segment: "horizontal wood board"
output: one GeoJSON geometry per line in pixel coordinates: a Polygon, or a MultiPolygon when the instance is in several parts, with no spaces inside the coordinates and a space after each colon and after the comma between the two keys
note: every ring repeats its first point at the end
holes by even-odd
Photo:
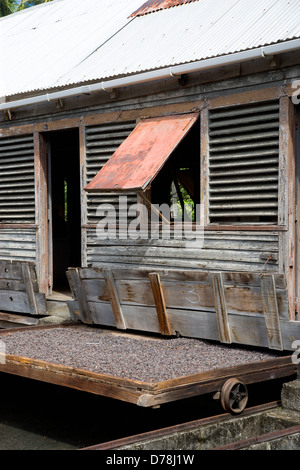
{"type": "Polygon", "coordinates": [[[39,291],[39,286],[34,262],[30,261],[0,260],[0,322],[9,322],[32,324],[32,321],[26,320],[26,316],[34,317],[47,315],[47,308],[45,295],[39,291]]]}
{"type": "Polygon", "coordinates": [[[254,231],[231,231],[226,233],[222,230],[205,231],[204,242],[203,246],[187,249],[185,240],[165,239],[109,240],[100,241],[97,237],[96,228],[86,227],[86,247],[87,265],[101,268],[106,267],[114,270],[123,268],[130,269],[136,269],[141,266],[152,268],[169,269],[228,271],[263,272],[279,272],[279,239],[278,232],[254,231]]]}
{"type": "Polygon", "coordinates": [[[72,318],[87,323],[118,328],[122,317],[122,329],[130,329],[169,335],[179,334],[183,336],[263,347],[280,350],[293,350],[293,341],[300,337],[300,322],[289,320],[286,279],[283,274],[231,272],[214,272],[170,270],[124,269],[109,270],[92,268],[69,269],[67,274],[75,303],[69,303],[72,318]],[[114,285],[113,298],[107,280],[108,271],[110,280],[114,285]],[[152,279],[155,273],[158,290],[154,291],[152,279]]]}

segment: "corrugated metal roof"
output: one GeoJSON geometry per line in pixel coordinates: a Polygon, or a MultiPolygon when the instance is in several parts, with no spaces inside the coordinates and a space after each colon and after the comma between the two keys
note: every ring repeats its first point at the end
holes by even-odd
{"type": "Polygon", "coordinates": [[[10,16],[0,20],[0,51],[1,57],[0,80],[0,96],[73,85],[94,80],[102,80],[219,56],[286,41],[300,37],[300,0],[213,0],[202,0],[194,1],[133,18],[129,16],[144,4],[140,0],[56,0],[10,16]]]}
{"type": "Polygon", "coordinates": [[[66,75],[104,43],[132,20],[128,18],[134,9],[140,6],[141,0],[55,0],[0,19],[0,96],[6,96],[18,93],[55,87],[58,80],[62,75],[66,75]]]}

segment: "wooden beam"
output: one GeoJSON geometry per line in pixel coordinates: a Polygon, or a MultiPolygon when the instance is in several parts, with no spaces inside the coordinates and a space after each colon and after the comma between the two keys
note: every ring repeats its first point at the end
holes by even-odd
{"type": "Polygon", "coordinates": [[[264,311],[268,342],[271,349],[283,350],[283,345],[281,331],[279,314],[278,309],[277,297],[275,283],[274,275],[261,275],[261,287],[262,299],[264,311]]]}
{"type": "Polygon", "coordinates": [[[42,135],[35,131],[34,136],[35,180],[35,187],[36,192],[35,196],[36,216],[36,222],[38,227],[36,233],[37,256],[36,263],[38,278],[41,292],[44,292],[46,295],[51,293],[49,290],[49,271],[48,232],[48,164],[47,147],[45,139],[42,135]]]}
{"type": "Polygon", "coordinates": [[[124,316],[123,315],[121,306],[114,278],[112,273],[111,270],[105,269],[104,271],[103,269],[104,278],[105,278],[108,290],[115,321],[117,328],[122,329],[126,329],[127,327],[124,316]]]}
{"type": "Polygon", "coordinates": [[[93,324],[90,311],[87,299],[83,288],[81,279],[80,274],[80,269],[76,268],[69,268],[66,274],[68,279],[71,291],[74,297],[77,301],[80,309],[82,320],[84,323],[93,324]]]}
{"type": "Polygon", "coordinates": [[[157,273],[149,273],[149,278],[156,307],[157,315],[158,320],[160,329],[162,335],[172,335],[172,331],[170,325],[167,312],[165,301],[163,290],[160,279],[160,275],[157,273]]]}
{"type": "Polygon", "coordinates": [[[32,315],[39,315],[39,311],[38,308],[34,289],[33,285],[33,281],[31,276],[31,272],[28,265],[26,263],[22,263],[22,270],[24,283],[25,287],[25,290],[27,294],[28,300],[31,310],[32,315]]]}
{"type": "Polygon", "coordinates": [[[80,166],[80,187],[81,221],[81,266],[87,266],[87,231],[83,227],[87,222],[87,195],[83,188],[86,184],[86,156],[85,133],[85,127],[83,123],[80,123],[79,132],[79,144],[80,166]]]}
{"type": "Polygon", "coordinates": [[[0,312],[0,328],[15,328],[21,326],[28,326],[37,325],[39,320],[36,318],[28,316],[16,314],[11,314],[4,312],[0,312]]]}
{"type": "Polygon", "coordinates": [[[208,165],[209,159],[209,137],[208,133],[209,123],[209,112],[207,108],[206,108],[201,111],[200,117],[201,133],[201,139],[200,159],[201,157],[200,166],[200,192],[201,190],[200,199],[201,203],[204,208],[204,224],[206,227],[209,223],[209,169],[208,165]]]}
{"type": "Polygon", "coordinates": [[[263,87],[259,89],[251,90],[239,90],[234,93],[230,92],[225,95],[221,94],[220,96],[213,97],[208,100],[208,105],[210,109],[215,108],[227,107],[238,104],[244,104],[255,103],[261,101],[273,100],[279,98],[285,94],[285,89],[289,87],[276,86],[276,87],[270,86],[272,87],[263,87]]]}
{"type": "Polygon", "coordinates": [[[232,343],[231,332],[226,304],[226,300],[223,282],[222,273],[215,273],[211,275],[212,279],[212,283],[216,313],[220,340],[223,343],[232,343]]]}
{"type": "Polygon", "coordinates": [[[286,225],[289,231],[280,237],[280,250],[281,258],[279,261],[280,268],[286,275],[288,288],[289,308],[289,315],[291,320],[295,320],[295,293],[296,289],[295,280],[295,220],[296,216],[295,212],[296,170],[295,134],[296,122],[295,107],[289,97],[285,96],[280,99],[280,135],[279,158],[279,225],[286,225]]]}

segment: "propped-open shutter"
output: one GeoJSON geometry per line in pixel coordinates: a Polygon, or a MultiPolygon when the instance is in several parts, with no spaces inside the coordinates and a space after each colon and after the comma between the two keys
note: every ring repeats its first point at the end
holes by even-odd
{"type": "MultiPolygon", "coordinates": [[[[86,129],[86,182],[89,183],[113,154],[119,146],[133,130],[136,124],[135,120],[128,122],[124,122],[106,123],[94,126],[88,126],[86,129]]],[[[96,224],[99,218],[97,215],[97,208],[102,204],[112,204],[118,211],[119,201],[119,194],[108,193],[106,194],[87,194],[87,222],[91,224],[96,224]]],[[[127,200],[128,204],[132,204],[136,202],[136,194],[124,194],[121,196],[127,196],[127,200]]]]}
{"type": "Polygon", "coordinates": [[[0,224],[33,224],[35,221],[35,185],[34,162],[34,142],[33,135],[18,136],[3,138],[0,139],[0,224]]]}
{"type": "Polygon", "coordinates": [[[258,103],[211,110],[209,114],[209,210],[211,223],[277,223],[278,215],[279,131],[279,101],[258,103]]]}

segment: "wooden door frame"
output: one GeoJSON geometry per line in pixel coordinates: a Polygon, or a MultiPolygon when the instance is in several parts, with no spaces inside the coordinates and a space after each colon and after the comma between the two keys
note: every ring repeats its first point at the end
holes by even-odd
{"type": "Polygon", "coordinates": [[[49,285],[49,248],[48,207],[48,157],[47,140],[45,134],[37,131],[34,132],[35,164],[35,177],[36,199],[36,222],[37,226],[36,239],[36,266],[41,292],[44,292],[48,296],[50,292],[49,285]]]}
{"type": "MultiPolygon", "coordinates": [[[[66,126],[62,128],[56,128],[50,131],[34,131],[35,163],[36,219],[36,266],[41,292],[43,292],[48,296],[52,294],[53,278],[53,269],[52,222],[52,212],[50,200],[51,190],[51,150],[48,141],[47,134],[54,132],[58,132],[66,130],[66,126]]],[[[78,183],[80,187],[82,213],[81,218],[82,226],[85,219],[85,199],[83,193],[83,179],[85,160],[84,134],[82,126],[74,126],[67,129],[77,129],[79,134],[79,152],[80,180],[78,183]]],[[[82,263],[85,258],[82,242],[82,263]]],[[[84,234],[81,228],[81,237],[84,234]]]]}
{"type": "Polygon", "coordinates": [[[295,127],[296,133],[295,139],[296,159],[296,171],[295,194],[295,217],[296,221],[295,236],[295,282],[296,290],[295,294],[296,300],[296,304],[295,306],[297,315],[296,319],[300,320],[300,104],[296,108],[296,123],[295,127]]]}

